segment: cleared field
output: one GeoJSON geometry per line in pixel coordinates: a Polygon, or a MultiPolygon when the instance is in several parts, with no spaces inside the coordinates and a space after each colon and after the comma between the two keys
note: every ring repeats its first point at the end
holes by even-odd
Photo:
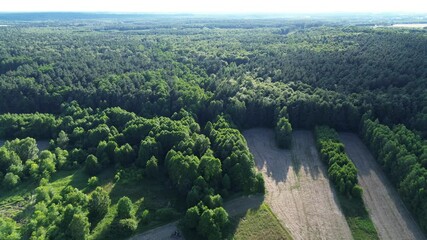
{"type": "Polygon", "coordinates": [[[346,152],[358,169],[358,180],[364,191],[363,198],[365,205],[370,213],[373,222],[381,239],[394,239],[398,240],[421,239],[426,239],[399,197],[396,191],[386,177],[384,173],[366,147],[355,134],[347,133],[340,133],[341,140],[345,145],[346,152]]]}
{"type": "Polygon", "coordinates": [[[283,226],[289,230],[294,239],[302,239],[306,240],[313,239],[352,239],[351,233],[346,221],[338,205],[335,193],[327,178],[326,170],[320,160],[315,147],[314,138],[311,132],[307,131],[294,131],[292,142],[292,150],[282,150],[277,147],[274,138],[273,129],[253,129],[243,132],[250,150],[254,156],[257,167],[264,175],[267,190],[266,201],[283,226]]]}

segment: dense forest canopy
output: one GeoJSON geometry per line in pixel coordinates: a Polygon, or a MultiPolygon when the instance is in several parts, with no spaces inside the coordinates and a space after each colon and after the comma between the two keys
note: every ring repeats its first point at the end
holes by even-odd
{"type": "Polygon", "coordinates": [[[108,14],[41,14],[0,14],[0,140],[8,140],[0,148],[0,198],[28,189],[26,211],[7,213],[5,220],[0,219],[0,227],[9,239],[94,239],[124,237],[182,217],[181,225],[185,232],[197,238],[210,239],[225,238],[229,223],[228,215],[223,206],[223,199],[239,194],[264,193],[264,179],[256,172],[254,161],[240,130],[253,127],[274,127],[279,147],[290,148],[292,129],[314,129],[319,125],[330,126],[316,128],[317,143],[323,160],[328,164],[330,178],[345,196],[361,197],[362,191],[357,182],[357,170],[346,155],[334,129],[341,131],[360,131],[389,175],[393,177],[405,202],[413,212],[423,209],[416,216],[422,227],[426,229],[425,181],[417,178],[426,175],[427,138],[427,30],[389,27],[396,22],[423,22],[423,18],[376,16],[328,16],[272,18],[257,16],[250,18],[177,15],[169,16],[135,15],[115,16],[108,14]],[[132,189],[141,182],[150,190],[166,192],[163,201],[156,202],[145,192],[132,189]],[[71,171],[74,183],[59,189],[58,177],[71,171]],[[49,148],[41,150],[36,146],[39,140],[50,140],[49,148]],[[131,189],[135,194],[121,194],[115,186],[131,189]],[[385,153],[389,148],[393,150],[392,157],[385,153]],[[380,145],[388,138],[389,145],[380,145]]]}
{"type": "Polygon", "coordinates": [[[174,21],[162,18],[157,22],[150,20],[115,22],[98,21],[93,20],[80,25],[78,21],[51,21],[43,27],[32,26],[29,21],[0,28],[0,55],[1,91],[0,112],[29,113],[34,112],[59,113],[61,102],[75,100],[84,107],[101,108],[118,106],[143,116],[168,116],[183,107],[196,114],[203,123],[221,112],[226,112],[235,117],[234,121],[240,126],[274,125],[274,109],[288,105],[290,122],[297,127],[313,127],[319,119],[321,124],[330,124],[340,129],[357,129],[361,114],[369,110],[387,124],[403,123],[425,135],[427,130],[426,118],[427,39],[425,30],[386,28],[375,28],[368,26],[344,25],[326,20],[263,19],[257,20],[223,20],[207,19],[204,24],[200,18],[174,21]],[[255,110],[266,111],[259,115],[255,110]]]}

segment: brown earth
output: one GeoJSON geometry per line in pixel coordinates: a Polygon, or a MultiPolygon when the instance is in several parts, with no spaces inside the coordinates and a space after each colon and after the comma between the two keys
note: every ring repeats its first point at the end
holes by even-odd
{"type": "Polygon", "coordinates": [[[315,145],[313,134],[309,131],[294,131],[292,138],[292,150],[283,150],[278,148],[275,143],[273,130],[269,129],[252,129],[244,132],[250,150],[254,156],[258,170],[263,173],[267,189],[266,201],[283,226],[287,228],[295,240],[328,239],[352,239],[351,233],[346,221],[339,207],[334,190],[326,176],[327,174],[325,167],[320,161],[315,145]]]}
{"type": "Polygon", "coordinates": [[[340,133],[340,139],[345,145],[345,149],[347,154],[354,163],[358,170],[358,179],[359,183],[363,189],[363,199],[379,235],[380,239],[394,239],[399,240],[426,239],[420,229],[399,197],[397,192],[385,175],[381,168],[377,163],[367,148],[355,134],[347,133],[340,133]]]}

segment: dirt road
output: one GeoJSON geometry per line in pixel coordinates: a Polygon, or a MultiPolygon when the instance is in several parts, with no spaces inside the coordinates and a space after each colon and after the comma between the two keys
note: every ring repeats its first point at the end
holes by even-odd
{"type": "Polygon", "coordinates": [[[380,239],[394,239],[399,240],[422,239],[426,239],[418,226],[415,222],[399,197],[397,192],[388,180],[381,168],[377,163],[367,148],[355,134],[347,133],[340,133],[341,140],[345,145],[346,152],[358,169],[358,180],[364,191],[363,198],[365,205],[368,209],[372,220],[378,232],[380,239]]]}
{"type": "Polygon", "coordinates": [[[267,190],[266,201],[279,220],[290,232],[295,240],[330,239],[352,239],[351,233],[346,221],[338,205],[334,190],[326,177],[327,175],[324,165],[321,163],[315,147],[314,138],[311,132],[307,131],[296,131],[293,133],[292,146],[292,150],[282,150],[276,147],[273,130],[267,129],[252,129],[244,132],[250,150],[254,156],[257,167],[263,173],[267,190]]]}
{"type": "MultiPolygon", "coordinates": [[[[231,217],[244,214],[250,209],[259,207],[262,203],[265,197],[261,195],[251,195],[249,196],[244,196],[236,198],[225,203],[224,206],[228,213],[231,217]]],[[[159,227],[148,231],[130,238],[130,240],[164,240],[177,239],[181,240],[185,239],[181,236],[180,238],[175,238],[171,237],[171,234],[178,230],[177,225],[179,221],[176,221],[159,227]]]]}

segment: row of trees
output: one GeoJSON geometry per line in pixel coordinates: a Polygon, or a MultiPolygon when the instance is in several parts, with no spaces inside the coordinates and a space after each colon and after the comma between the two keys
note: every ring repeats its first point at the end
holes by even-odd
{"type": "Polygon", "coordinates": [[[357,170],[353,162],[349,159],[344,150],[344,145],[340,141],[338,137],[338,133],[334,129],[324,126],[319,126],[315,128],[315,134],[316,142],[320,155],[321,160],[327,163],[328,169],[328,174],[331,180],[337,187],[340,192],[348,196],[352,196],[360,198],[362,194],[362,188],[358,185],[357,174],[357,170]]]}
{"type": "Polygon", "coordinates": [[[368,146],[375,156],[378,161],[397,188],[403,200],[408,207],[414,214],[422,229],[427,230],[427,193],[425,189],[427,189],[427,170],[425,165],[426,147],[426,143],[421,141],[418,136],[401,125],[397,126],[392,129],[387,126],[382,124],[377,120],[374,121],[365,117],[361,127],[361,135],[368,146]]]}

